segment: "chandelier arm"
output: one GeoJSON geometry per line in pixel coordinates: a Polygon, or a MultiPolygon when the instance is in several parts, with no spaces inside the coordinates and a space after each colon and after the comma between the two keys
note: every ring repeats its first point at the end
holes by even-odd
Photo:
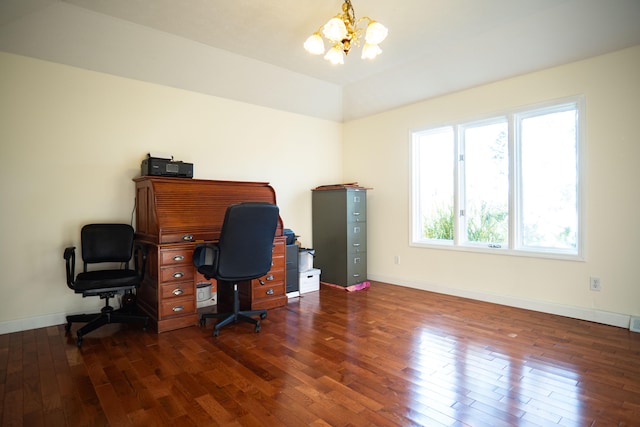
{"type": "Polygon", "coordinates": [[[367,20],[369,24],[376,22],[376,21],[367,16],[366,16],[359,18],[356,22],[356,26],[358,26],[362,21],[367,20]]]}

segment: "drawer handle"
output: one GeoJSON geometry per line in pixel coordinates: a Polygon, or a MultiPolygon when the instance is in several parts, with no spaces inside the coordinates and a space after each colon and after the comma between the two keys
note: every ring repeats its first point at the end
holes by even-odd
{"type": "Polygon", "coordinates": [[[353,277],[356,278],[360,277],[360,275],[356,273],[357,274],[353,274],[353,277]]]}
{"type": "Polygon", "coordinates": [[[174,274],[173,272],[173,277],[176,278],[180,278],[184,276],[184,273],[180,272],[175,272],[174,274]]]}
{"type": "Polygon", "coordinates": [[[353,245],[354,247],[358,247],[361,245],[358,243],[354,243],[353,245]]]}
{"type": "Polygon", "coordinates": [[[260,286],[261,285],[265,285],[265,282],[261,279],[259,279],[260,286]]]}
{"type": "Polygon", "coordinates": [[[193,239],[193,235],[191,234],[185,234],[184,236],[183,234],[182,240],[185,241],[192,241],[193,239]]]}
{"type": "Polygon", "coordinates": [[[353,214],[354,216],[358,216],[361,214],[358,212],[354,212],[353,214]]]}
{"type": "Polygon", "coordinates": [[[173,257],[173,260],[176,261],[182,261],[184,260],[184,256],[181,255],[177,255],[173,257]]]}
{"type": "Polygon", "coordinates": [[[177,288],[173,290],[172,293],[177,296],[181,295],[185,292],[180,288],[177,288]]]}
{"type": "Polygon", "coordinates": [[[183,311],[184,310],[184,306],[174,306],[172,309],[172,311],[177,312],[183,311]]]}
{"type": "Polygon", "coordinates": [[[274,276],[270,274],[266,277],[267,282],[268,281],[270,281],[274,280],[274,276]]]}
{"type": "Polygon", "coordinates": [[[266,292],[267,295],[272,295],[274,294],[274,290],[271,288],[269,288],[266,292]]]}

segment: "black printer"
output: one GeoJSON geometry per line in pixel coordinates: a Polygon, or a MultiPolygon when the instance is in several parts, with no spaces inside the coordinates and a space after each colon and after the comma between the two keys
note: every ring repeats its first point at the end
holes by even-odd
{"type": "Polygon", "coordinates": [[[142,161],[141,168],[141,176],[161,176],[172,177],[193,178],[193,164],[180,161],[175,161],[171,159],[151,157],[148,157],[142,161]]]}

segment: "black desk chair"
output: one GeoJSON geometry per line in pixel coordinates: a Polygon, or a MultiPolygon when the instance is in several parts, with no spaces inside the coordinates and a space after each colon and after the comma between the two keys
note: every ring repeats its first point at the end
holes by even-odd
{"type": "Polygon", "coordinates": [[[233,312],[227,313],[206,313],[201,316],[200,323],[203,327],[209,317],[220,319],[213,328],[213,336],[218,336],[220,328],[232,322],[244,321],[254,324],[256,333],[260,331],[260,321],[251,317],[259,315],[262,320],[267,317],[266,310],[239,311],[238,282],[247,281],[258,278],[264,275],[271,269],[272,261],[273,243],[279,215],[279,208],[271,203],[255,202],[245,202],[229,206],[226,211],[218,243],[197,245],[193,257],[194,263],[198,271],[208,279],[213,278],[220,282],[230,282],[233,287],[233,312]]]}
{"type": "Polygon", "coordinates": [[[84,269],[74,280],[76,255],[74,247],[65,248],[64,257],[66,264],[66,272],[67,284],[75,293],[81,293],[83,297],[98,296],[106,302],[100,313],[71,315],[66,317],[67,323],[65,328],[68,333],[73,322],[88,323],[77,330],[77,346],[81,346],[84,335],[106,324],[117,323],[142,322],[146,331],[149,317],[135,314],[135,297],[133,292],[140,284],[144,277],[146,261],[146,252],[143,246],[136,246],[134,251],[134,230],[129,224],[90,224],[83,227],[81,231],[81,247],[84,269]],[[123,307],[115,311],[109,304],[109,299],[119,294],[123,295],[123,307]],[[89,265],[98,263],[117,263],[109,265],[110,269],[88,271],[89,265]],[[129,269],[129,264],[132,257],[134,258],[134,269],[129,269]]]}

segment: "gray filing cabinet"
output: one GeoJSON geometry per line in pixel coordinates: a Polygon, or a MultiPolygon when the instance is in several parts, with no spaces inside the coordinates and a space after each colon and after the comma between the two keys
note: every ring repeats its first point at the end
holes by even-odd
{"type": "Polygon", "coordinates": [[[366,190],[358,188],[340,188],[338,189],[316,189],[312,191],[312,217],[313,247],[315,251],[314,267],[321,269],[321,281],[347,287],[367,280],[366,243],[366,190]]]}

